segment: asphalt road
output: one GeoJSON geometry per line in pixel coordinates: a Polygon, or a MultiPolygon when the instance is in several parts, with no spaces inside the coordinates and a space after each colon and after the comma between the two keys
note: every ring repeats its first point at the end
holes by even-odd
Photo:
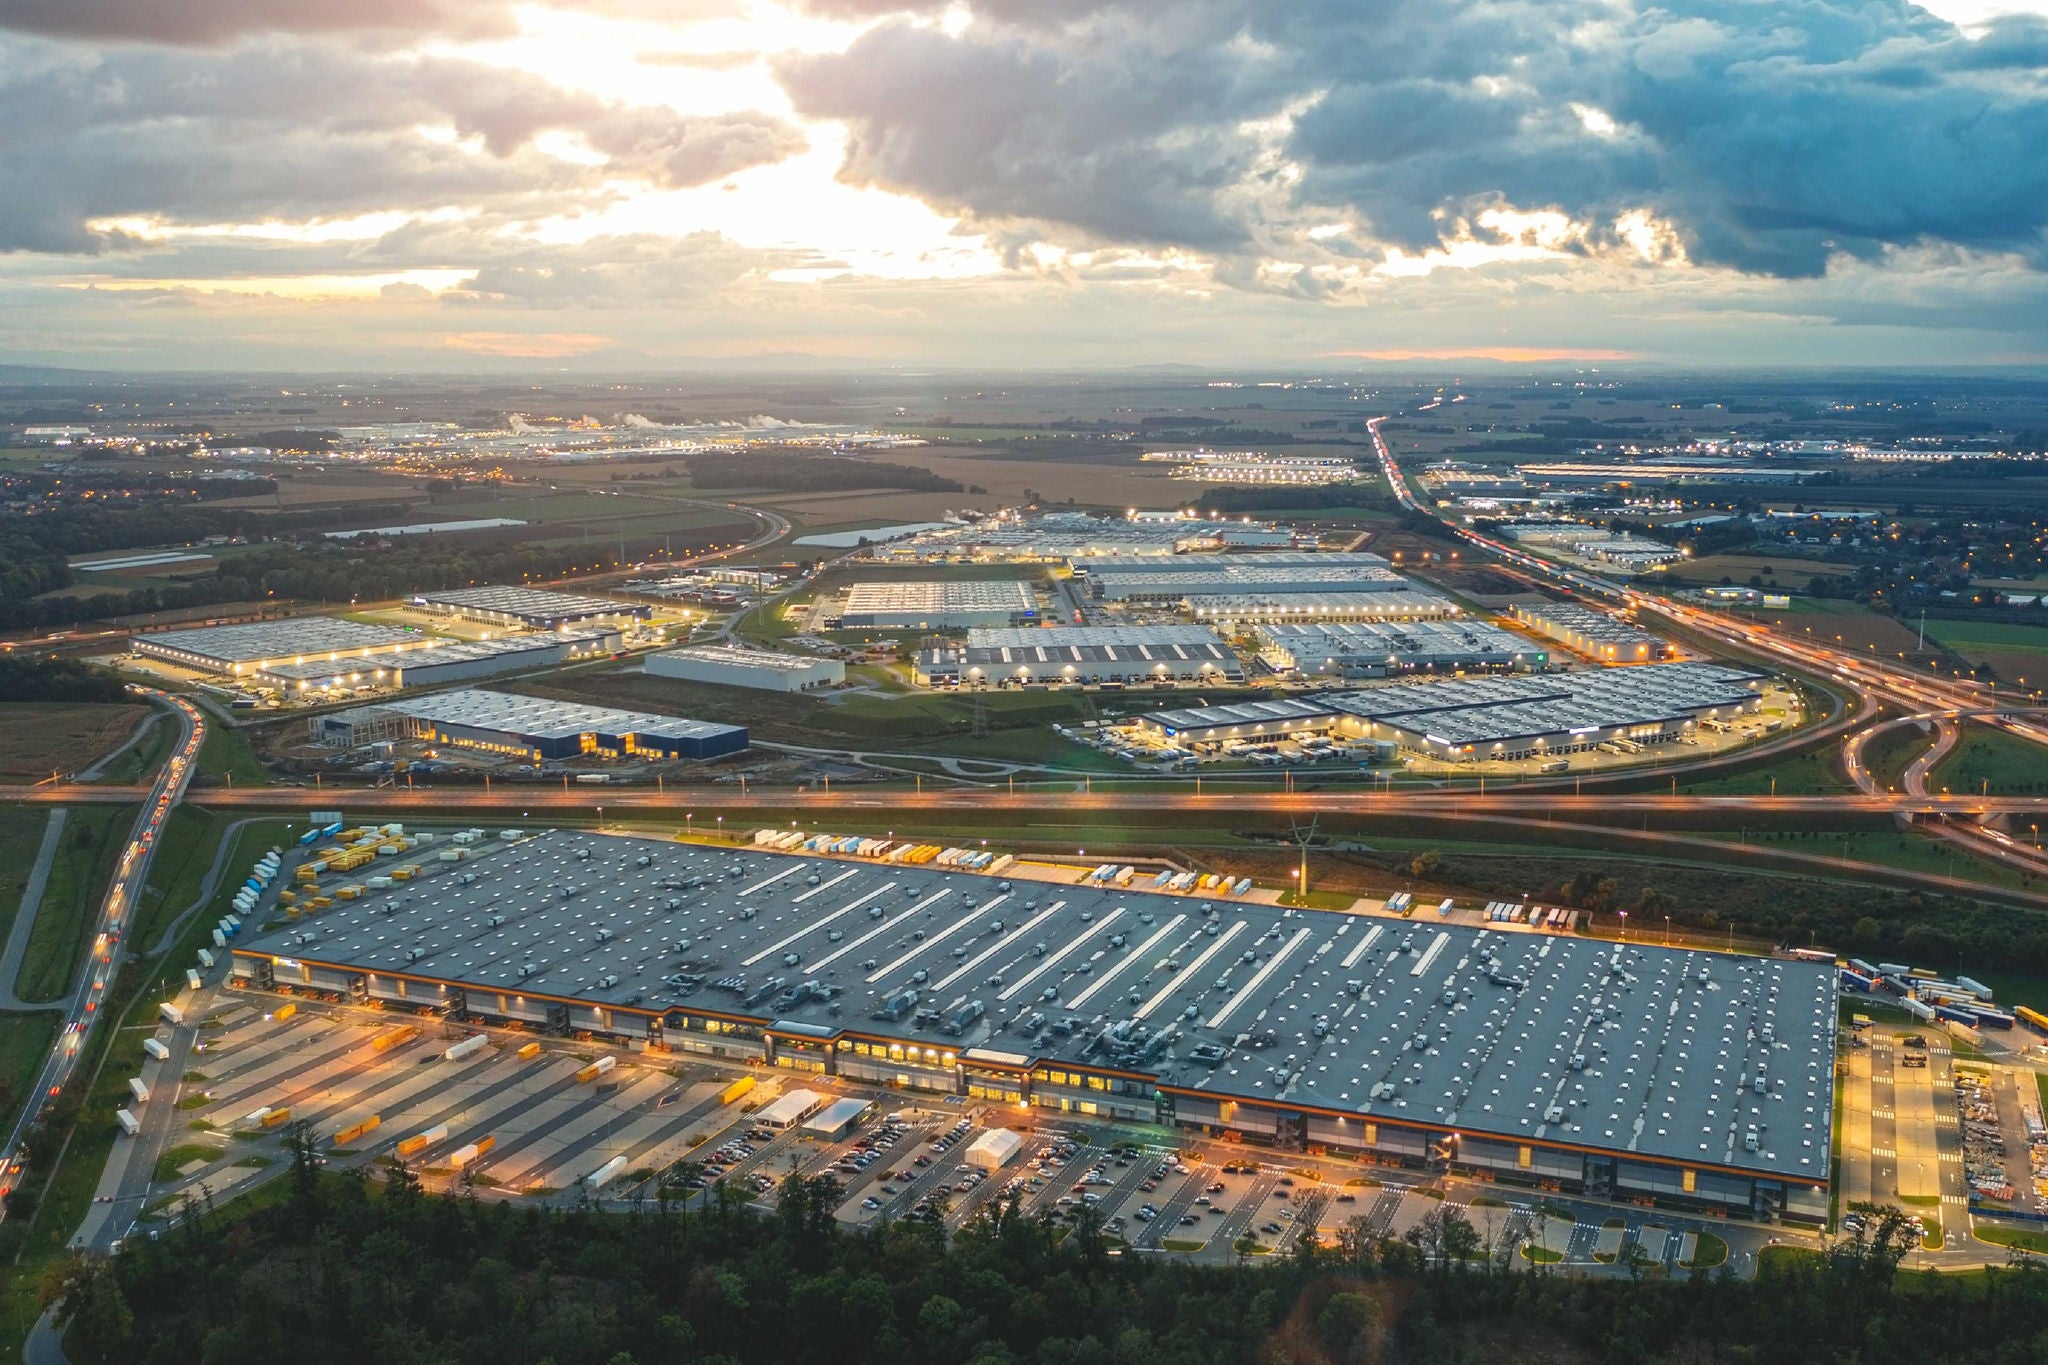
{"type": "Polygon", "coordinates": [[[158,834],[189,782],[205,732],[205,722],[191,702],[152,689],[133,688],[140,695],[172,709],[183,736],[145,798],[121,860],[109,884],[95,924],[96,948],[104,941],[104,952],[89,954],[67,1003],[62,1004],[65,1016],[58,1043],[47,1058],[0,1153],[0,1170],[8,1171],[0,1195],[12,1186],[14,1165],[20,1160],[22,1142],[40,1113],[40,1098],[56,1094],[71,1078],[99,1019],[98,1005],[104,981],[110,980],[129,955],[123,931],[134,899],[147,882],[158,834]]]}

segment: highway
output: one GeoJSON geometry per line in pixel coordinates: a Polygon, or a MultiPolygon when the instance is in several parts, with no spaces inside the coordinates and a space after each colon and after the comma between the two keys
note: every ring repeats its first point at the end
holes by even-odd
{"type": "MultiPolygon", "coordinates": [[[[2048,746],[2048,727],[2019,700],[2000,707],[1996,689],[1976,682],[1924,674],[1876,657],[1795,638],[1550,562],[1441,517],[1418,498],[1407,483],[1382,432],[1383,416],[1367,422],[1382,473],[1398,502],[1408,510],[1439,521],[1455,536],[1551,587],[1636,611],[1663,616],[1721,645],[1845,686],[1862,700],[1867,713],[1873,702],[1906,711],[1915,719],[1932,717],[1936,723],[1934,747],[1908,770],[1907,801],[1925,801],[1926,777],[1961,737],[1955,720],[1965,713],[2030,742],[2048,746]]],[[[2048,859],[2002,834],[1943,819],[1933,827],[1936,834],[1975,854],[2031,871],[2048,870],[2048,859]]],[[[1847,739],[1851,773],[1867,796],[1878,796],[1875,782],[1857,756],[1874,730],[1847,739]]]]}
{"type": "Polygon", "coordinates": [[[57,1044],[44,1063],[0,1154],[0,1197],[10,1191],[24,1164],[23,1142],[48,1099],[57,1095],[72,1078],[100,1017],[98,1008],[107,986],[128,956],[124,933],[130,908],[148,881],[149,869],[167,816],[186,792],[207,727],[199,710],[187,700],[151,688],[131,687],[133,693],[170,708],[182,731],[181,742],[148,789],[121,788],[126,801],[142,796],[143,806],[103,900],[95,927],[95,939],[77,984],[63,1008],[65,1016],[57,1044]]]}

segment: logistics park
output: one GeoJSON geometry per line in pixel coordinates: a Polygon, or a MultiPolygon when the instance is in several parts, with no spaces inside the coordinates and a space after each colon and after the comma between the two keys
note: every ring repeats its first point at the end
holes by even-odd
{"type": "MultiPolygon", "coordinates": [[[[102,1243],[158,1227],[187,1203],[257,1189],[284,1168],[286,1136],[304,1126],[332,1163],[403,1162],[435,1187],[530,1201],[732,1198],[769,1207],[790,1172],[836,1175],[846,1224],[916,1216],[957,1226],[1009,1195],[1059,1220],[1093,1207],[1118,1247],[1224,1260],[1363,1225],[1394,1237],[1455,1206],[1496,1239],[1588,1273],[1624,1273],[1633,1262],[1753,1273],[1765,1248],[1837,1227],[1848,1202],[1939,1201],[1923,1257],[1968,1244],[1972,1214],[2047,1211],[2048,1140],[2028,1068],[1977,1062],[2028,1028],[1958,983],[1796,951],[1763,956],[1586,934],[1583,914],[1559,905],[1387,895],[1305,904],[1242,876],[883,837],[784,831],[607,834],[549,825],[345,824],[331,811],[300,842],[260,860],[156,1023],[86,1235],[102,1243]]],[[[1772,669],[1713,661],[1612,611],[1536,599],[1485,609],[1356,550],[1312,551],[1281,529],[1052,516],[873,548],[833,578],[763,590],[756,611],[802,624],[802,635],[706,639],[675,600],[630,584],[599,595],[504,586],[428,595],[368,611],[136,634],[129,664],[258,705],[317,698],[302,732],[323,753],[422,756],[492,773],[546,769],[602,782],[628,764],[680,773],[749,752],[746,726],[511,691],[523,676],[570,668],[664,685],[793,694],[875,689],[844,662],[876,631],[915,632],[887,694],[1004,689],[1124,694],[1122,714],[1058,732],[1157,773],[1353,761],[1383,773],[1548,779],[1737,752],[1814,721],[1814,694],[1772,669]],[[1137,701],[1138,689],[1192,689],[1192,703],[1137,701]]]]}

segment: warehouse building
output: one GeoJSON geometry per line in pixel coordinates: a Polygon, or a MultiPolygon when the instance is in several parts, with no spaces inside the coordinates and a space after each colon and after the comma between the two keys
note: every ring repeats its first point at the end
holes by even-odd
{"type": "Polygon", "coordinates": [[[1668,643],[1610,614],[1575,603],[1544,603],[1514,605],[1511,610],[1517,623],[1557,641],[1578,654],[1609,664],[1646,663],[1667,657],[1668,643]]]}
{"type": "Polygon", "coordinates": [[[1037,618],[1037,605],[1030,583],[1019,580],[998,581],[917,581],[856,584],[849,589],[839,616],[843,628],[901,628],[939,630],[1024,624],[1037,618]]]}
{"type": "Polygon", "coordinates": [[[415,607],[472,620],[525,629],[553,631],[599,621],[646,620],[651,614],[650,607],[615,599],[532,589],[508,584],[418,594],[411,600],[415,607]]]}
{"type": "Polygon", "coordinates": [[[255,681],[292,693],[370,688],[399,689],[471,680],[505,673],[552,666],[582,658],[599,657],[620,649],[622,641],[618,630],[592,629],[578,631],[504,637],[496,640],[462,641],[432,638],[421,642],[427,647],[375,653],[344,661],[314,660],[269,665],[255,673],[255,681]]]}
{"type": "Polygon", "coordinates": [[[844,684],[846,674],[844,664],[838,660],[773,652],[726,645],[685,646],[648,656],[644,671],[654,676],[779,692],[800,692],[844,684]]]}
{"type": "Polygon", "coordinates": [[[1651,746],[1675,741],[1703,723],[1722,723],[1760,708],[1759,673],[1720,665],[1679,663],[1622,671],[1546,676],[1485,677],[1321,693],[1314,696],[1166,711],[1139,718],[1139,731],[1156,742],[1177,745],[1271,741],[1298,735],[1337,735],[1352,739],[1391,741],[1404,751],[1445,762],[1510,761],[1556,757],[1617,744],[1651,746]]]}
{"type": "Polygon", "coordinates": [[[432,647],[441,642],[412,630],[372,625],[331,617],[307,617],[135,635],[129,647],[137,657],[158,659],[187,668],[233,677],[255,677],[276,666],[339,662],[432,647]]]}
{"type": "Polygon", "coordinates": [[[1520,636],[1485,623],[1461,620],[1387,623],[1264,624],[1257,629],[1261,658],[1277,672],[1350,677],[1382,677],[1421,671],[1508,670],[1539,671],[1548,666],[1548,653],[1520,636]]]}
{"type": "Polygon", "coordinates": [[[1292,546],[1295,533],[1269,523],[1138,515],[1114,520],[1076,512],[1056,512],[1030,517],[993,517],[968,525],[930,531],[876,552],[898,560],[1055,563],[1118,556],[1156,560],[1193,551],[1211,551],[1232,547],[1292,546]]]}
{"type": "MultiPolygon", "coordinates": [[[[1499,926],[1464,926],[1082,885],[1038,885],[880,860],[843,860],[552,831],[446,866],[235,945],[233,973],[248,987],[308,990],[467,1020],[594,1034],[648,1048],[1031,1109],[1076,1121],[1153,1122],[1290,1152],[1317,1147],[1405,1167],[1758,1219],[1824,1223],[1828,1209],[1838,975],[1833,965],[1583,939],[1499,926]]],[[[799,1125],[825,1096],[761,1111],[799,1125]]]]}
{"type": "Polygon", "coordinates": [[[964,646],[945,646],[920,652],[915,663],[914,679],[922,686],[945,686],[1200,682],[1242,682],[1244,669],[1238,655],[1209,627],[1172,625],[987,629],[970,630],[964,646]]]}
{"type": "Polygon", "coordinates": [[[1183,574],[1191,577],[1210,576],[1229,569],[1248,566],[1267,569],[1336,568],[1388,568],[1391,562],[1382,556],[1364,552],[1319,552],[1311,550],[1287,550],[1256,554],[1182,553],[1163,559],[1154,556],[1110,554],[1069,563],[1070,570],[1093,577],[1112,577],[1122,574],[1183,574]]]}
{"type": "Polygon", "coordinates": [[[1274,594],[1256,593],[1192,596],[1180,600],[1179,608],[1193,619],[1233,629],[1251,628],[1263,623],[1356,621],[1363,622],[1410,622],[1454,619],[1462,615],[1460,607],[1448,599],[1407,582],[1400,590],[1361,592],[1346,591],[1274,594]]]}
{"type": "Polygon", "coordinates": [[[310,725],[316,743],[348,748],[379,740],[403,737],[486,752],[533,764],[592,756],[705,760],[745,751],[749,733],[741,727],[477,689],[466,689],[398,700],[313,718],[310,725]]]}

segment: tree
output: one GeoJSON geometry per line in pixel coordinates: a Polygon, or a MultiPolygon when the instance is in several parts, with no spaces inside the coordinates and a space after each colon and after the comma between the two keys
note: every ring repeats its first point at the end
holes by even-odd
{"type": "Polygon", "coordinates": [[[1379,1301],[1369,1294],[1356,1291],[1333,1293],[1317,1316],[1317,1333],[1332,1362],[1368,1361],[1377,1358],[1382,1317],[1379,1301]]]}
{"type": "Polygon", "coordinates": [[[55,1306],[57,1326],[69,1329],[68,1340],[90,1361],[110,1361],[122,1353],[134,1334],[134,1313],[107,1258],[75,1249],[50,1268],[39,1289],[39,1299],[44,1308],[55,1306]]]}
{"type": "Polygon", "coordinates": [[[1412,876],[1418,879],[1427,880],[1437,875],[1443,866],[1444,861],[1441,854],[1434,850],[1427,850],[1416,855],[1410,863],[1409,870],[1412,876]]]}

